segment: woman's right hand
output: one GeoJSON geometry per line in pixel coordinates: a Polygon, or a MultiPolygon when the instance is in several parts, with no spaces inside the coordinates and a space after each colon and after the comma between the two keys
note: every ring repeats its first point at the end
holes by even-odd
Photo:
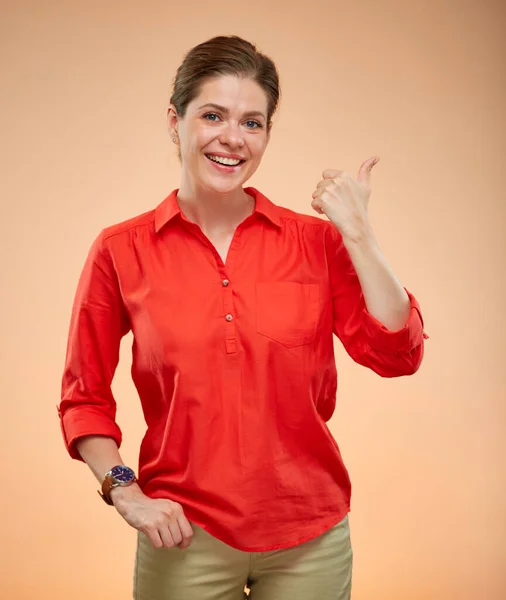
{"type": "Polygon", "coordinates": [[[129,525],[146,535],[154,548],[172,548],[176,546],[181,550],[185,549],[190,545],[193,535],[193,530],[183,511],[182,507],[179,503],[164,499],[152,499],[144,494],[137,483],[130,486],[124,487],[119,486],[111,490],[110,495],[116,509],[129,525]]]}

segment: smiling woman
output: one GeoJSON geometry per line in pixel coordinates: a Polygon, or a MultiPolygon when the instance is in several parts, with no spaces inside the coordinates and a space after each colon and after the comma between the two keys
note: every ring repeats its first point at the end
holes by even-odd
{"type": "Polygon", "coordinates": [[[419,304],[399,283],[380,252],[367,219],[371,170],[378,157],[364,161],[357,179],[342,171],[326,170],[313,195],[313,208],[329,220],[279,207],[254,187],[243,187],[259,166],[267,146],[279,97],[278,75],[273,62],[244,39],[219,36],[189,51],[176,75],[168,113],[169,128],[181,161],[181,183],[153,210],[103,230],[93,244],[80,279],[73,307],[59,413],[66,448],[72,457],[87,463],[101,484],[101,497],[138,531],[134,595],[139,600],[241,600],[247,584],[252,599],[350,600],[352,556],[348,518],[352,486],[337,443],[326,425],[336,404],[337,379],[332,336],[337,335],[352,359],[383,377],[413,375],[422,360],[425,336],[419,304]],[[148,426],[140,451],[138,475],[122,461],[119,451],[121,436],[111,384],[118,363],[121,338],[131,329],[134,337],[132,375],[148,426]]]}

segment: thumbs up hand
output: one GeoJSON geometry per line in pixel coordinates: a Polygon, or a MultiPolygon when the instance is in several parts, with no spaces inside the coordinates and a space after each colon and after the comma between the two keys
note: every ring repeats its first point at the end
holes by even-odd
{"type": "Polygon", "coordinates": [[[378,163],[379,157],[375,156],[362,163],[356,180],[350,174],[344,171],[327,169],[323,173],[323,179],[317,184],[317,188],[312,195],[313,199],[311,205],[314,210],[320,214],[325,214],[333,224],[340,232],[344,240],[357,240],[369,227],[367,209],[371,191],[370,181],[372,168],[378,163]]]}

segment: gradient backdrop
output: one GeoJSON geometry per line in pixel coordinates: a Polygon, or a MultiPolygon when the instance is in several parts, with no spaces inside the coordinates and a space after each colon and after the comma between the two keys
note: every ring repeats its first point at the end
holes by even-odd
{"type": "MultiPolygon", "coordinates": [[[[2,384],[0,454],[2,458],[0,597],[7,599],[102,600],[131,598],[135,534],[96,494],[97,483],[86,466],[70,460],[64,449],[56,413],[71,305],[79,274],[92,240],[102,228],[155,207],[179,182],[179,165],[167,132],[165,116],[173,76],[187,49],[215,35],[236,33],[253,41],[278,64],[282,79],[283,99],[263,165],[250,182],[277,203],[312,215],[311,195],[325,168],[345,169],[355,174],[362,161],[377,153],[381,158],[372,175],[371,217],[380,244],[398,277],[420,299],[429,336],[423,368],[413,377],[386,381],[353,363],[335,341],[340,377],[338,407],[330,424],[355,484],[350,520],[355,554],[354,600],[503,600],[506,596],[506,546],[505,215],[506,4],[499,1],[339,1],[230,3],[149,1],[2,0],[1,5],[1,216],[0,375],[2,384]]],[[[125,441],[122,451],[126,463],[135,464],[145,424],[129,373],[131,336],[126,337],[114,387],[125,441]]]]}

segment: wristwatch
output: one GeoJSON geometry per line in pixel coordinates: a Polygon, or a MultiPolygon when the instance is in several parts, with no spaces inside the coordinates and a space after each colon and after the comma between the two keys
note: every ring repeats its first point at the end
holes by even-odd
{"type": "Polygon", "coordinates": [[[112,506],[113,503],[110,497],[110,493],[112,489],[119,486],[124,487],[131,485],[137,481],[134,471],[130,468],[124,465],[117,465],[105,474],[102,486],[102,490],[98,492],[99,494],[107,504],[112,506]]]}

